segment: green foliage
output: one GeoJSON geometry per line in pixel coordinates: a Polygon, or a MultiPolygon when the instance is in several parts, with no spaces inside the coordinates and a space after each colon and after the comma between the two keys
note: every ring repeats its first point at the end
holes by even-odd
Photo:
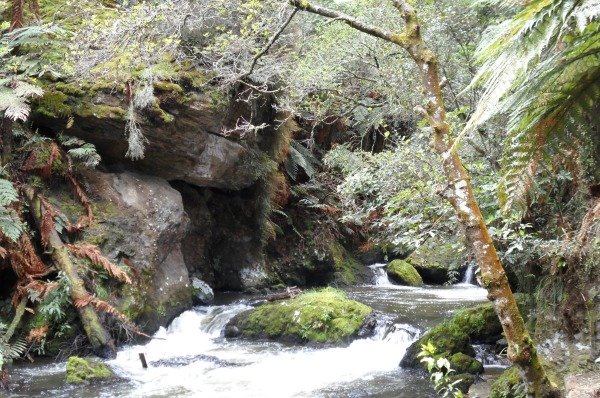
{"type": "Polygon", "coordinates": [[[14,359],[18,358],[26,351],[27,347],[25,340],[21,338],[18,338],[10,342],[6,339],[7,326],[0,322],[0,370],[4,369],[4,365],[14,359]]]}
{"type": "Polygon", "coordinates": [[[600,9],[596,1],[543,0],[530,2],[523,6],[516,2],[501,0],[485,0],[486,4],[501,5],[517,12],[515,16],[490,29],[484,37],[479,49],[479,58],[484,63],[471,85],[482,85],[484,90],[476,110],[467,126],[467,130],[476,127],[497,114],[508,114],[508,135],[503,164],[503,178],[500,185],[500,202],[505,211],[515,209],[520,215],[527,209],[535,183],[534,178],[540,170],[539,163],[560,156],[568,156],[569,150],[580,151],[580,146],[587,141],[586,135],[593,134],[598,127],[598,104],[595,100],[600,93],[600,32],[598,28],[600,9]]]}
{"type": "Polygon", "coordinates": [[[516,367],[511,367],[503,372],[501,376],[497,379],[496,379],[492,385],[490,393],[490,398],[525,398],[527,394],[525,386],[516,367]]]}
{"type": "Polygon", "coordinates": [[[290,140],[289,155],[284,162],[284,166],[287,173],[293,180],[297,180],[299,168],[303,169],[309,179],[312,179],[316,172],[316,170],[320,165],[319,161],[310,150],[294,140],[290,140]]]}
{"type": "Polygon", "coordinates": [[[61,135],[57,139],[63,147],[67,149],[67,153],[74,162],[86,168],[94,168],[99,164],[101,159],[99,154],[97,152],[95,145],[86,142],[78,138],[61,135]]]}
{"type": "Polygon", "coordinates": [[[444,398],[449,397],[462,398],[465,396],[457,386],[463,380],[453,380],[449,377],[451,373],[455,372],[451,367],[449,360],[443,357],[436,357],[436,348],[429,342],[421,346],[421,352],[417,355],[425,365],[427,370],[430,374],[430,379],[434,384],[437,393],[444,398]]]}
{"type": "Polygon", "coordinates": [[[21,221],[16,211],[9,206],[19,201],[19,196],[13,185],[10,181],[0,177],[0,232],[9,239],[15,242],[17,241],[25,229],[25,227],[21,221]]]}

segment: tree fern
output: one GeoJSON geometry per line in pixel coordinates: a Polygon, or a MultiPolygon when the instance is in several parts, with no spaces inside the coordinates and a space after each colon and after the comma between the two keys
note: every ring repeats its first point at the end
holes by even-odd
{"type": "MultiPolygon", "coordinates": [[[[504,169],[500,192],[501,204],[505,210],[512,208],[525,210],[537,165],[543,155],[555,151],[561,146],[577,142],[576,136],[582,132],[580,126],[593,123],[598,105],[596,99],[600,93],[600,36],[598,22],[600,18],[600,0],[535,0],[530,2],[513,18],[498,25],[488,32],[487,39],[482,42],[478,51],[482,66],[471,85],[484,84],[484,91],[476,110],[466,128],[466,132],[498,114],[508,114],[506,150],[503,163],[504,169]]],[[[498,0],[488,0],[484,3],[506,7],[516,6],[514,1],[498,0]]]]}

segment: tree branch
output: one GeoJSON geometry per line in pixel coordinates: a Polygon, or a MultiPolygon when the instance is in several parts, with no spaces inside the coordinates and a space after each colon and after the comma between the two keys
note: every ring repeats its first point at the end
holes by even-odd
{"type": "Polygon", "coordinates": [[[254,57],[251,65],[249,69],[246,73],[241,76],[240,80],[246,78],[252,74],[257,63],[259,59],[267,53],[273,45],[276,42],[283,32],[291,22],[298,10],[298,8],[295,8],[286,20],[281,26],[278,30],[271,38],[265,47],[258,53],[254,57]]]}
{"type": "Polygon", "coordinates": [[[392,43],[399,44],[396,40],[398,35],[400,34],[387,31],[361,21],[354,17],[328,8],[312,4],[306,0],[289,0],[289,4],[300,10],[323,16],[334,20],[338,20],[357,30],[372,36],[377,37],[392,43]]]}

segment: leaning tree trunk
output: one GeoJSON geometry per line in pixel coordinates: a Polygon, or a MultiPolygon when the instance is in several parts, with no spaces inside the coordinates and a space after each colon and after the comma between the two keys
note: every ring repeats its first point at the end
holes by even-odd
{"type": "MultiPolygon", "coordinates": [[[[53,260],[59,269],[63,271],[69,283],[71,291],[71,296],[73,303],[83,302],[87,300],[90,296],[85,287],[83,279],[79,276],[76,266],[70,258],[69,251],[65,246],[55,229],[49,232],[47,248],[50,253],[53,260]]],[[[97,313],[90,303],[77,308],[78,313],[88,339],[91,344],[94,351],[98,356],[105,358],[114,358],[116,355],[116,348],[113,340],[102,324],[97,313]]],[[[43,216],[42,203],[32,187],[25,187],[24,191],[29,203],[31,213],[40,232],[42,231],[43,216]]]]}
{"type": "Polygon", "coordinates": [[[543,397],[558,397],[558,389],[549,379],[520,313],[506,275],[488,231],[471,186],[470,179],[455,148],[446,114],[436,57],[426,45],[421,35],[419,22],[414,8],[406,0],[391,0],[403,18],[406,25],[401,32],[389,32],[333,10],[311,4],[306,0],[289,0],[290,4],[300,9],[340,21],[360,31],[398,45],[407,51],[418,67],[424,94],[427,101],[426,105],[417,109],[428,121],[432,128],[432,140],[435,151],[441,156],[447,184],[441,193],[452,205],[465,232],[468,243],[475,254],[481,273],[481,280],[488,293],[488,299],[493,302],[509,346],[508,357],[519,368],[528,388],[528,396],[543,397]]]}

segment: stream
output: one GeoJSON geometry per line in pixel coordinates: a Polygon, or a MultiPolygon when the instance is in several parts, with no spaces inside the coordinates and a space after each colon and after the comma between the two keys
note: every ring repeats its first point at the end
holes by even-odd
{"type": "Polygon", "coordinates": [[[381,263],[370,266],[374,274],[374,284],[346,288],[349,297],[365,303],[385,314],[386,320],[378,325],[374,337],[357,340],[344,348],[314,348],[289,346],[274,342],[254,342],[221,338],[222,327],[236,314],[249,308],[247,296],[228,294],[219,296],[214,306],[195,308],[182,314],[167,328],[161,328],[148,344],[120,348],[116,359],[106,362],[120,378],[106,383],[93,384],[82,388],[65,384],[64,363],[38,362],[28,365],[15,366],[12,371],[13,390],[7,397],[31,397],[36,396],[65,397],[238,397],[274,398],[295,397],[350,397],[415,398],[436,397],[424,373],[400,369],[398,364],[408,346],[424,331],[460,309],[486,300],[486,290],[467,283],[450,286],[426,286],[419,288],[391,285],[381,263]],[[138,353],[144,353],[149,363],[148,370],[141,367],[138,353]]]}

